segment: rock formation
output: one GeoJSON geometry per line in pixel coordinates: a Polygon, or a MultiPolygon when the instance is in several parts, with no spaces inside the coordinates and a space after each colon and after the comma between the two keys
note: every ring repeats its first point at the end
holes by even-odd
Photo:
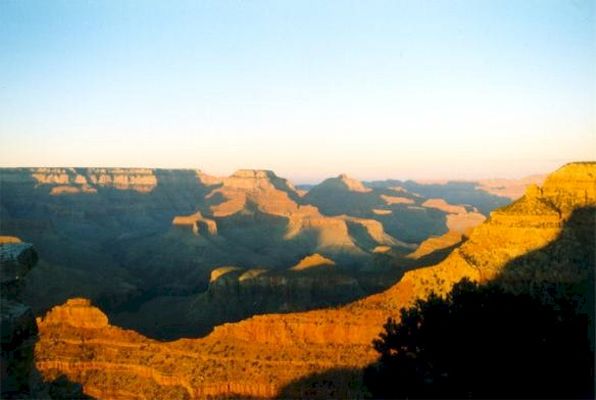
{"type": "Polygon", "coordinates": [[[307,256],[302,259],[294,266],[289,269],[295,271],[299,271],[315,267],[326,266],[331,266],[336,265],[334,261],[319,254],[317,253],[307,256]]]}
{"type": "Polygon", "coordinates": [[[180,226],[190,228],[194,235],[204,234],[212,236],[217,235],[217,224],[215,220],[203,217],[200,211],[198,211],[192,215],[186,216],[177,216],[173,218],[172,224],[176,226],[180,226]]]}
{"type": "Polygon", "coordinates": [[[211,273],[208,290],[194,297],[190,303],[185,317],[198,332],[208,332],[211,326],[231,321],[238,321],[253,315],[274,312],[293,312],[316,308],[334,306],[347,303],[361,297],[366,293],[357,279],[337,268],[334,261],[318,254],[304,257],[293,267],[285,271],[256,268],[249,269],[230,266],[216,268],[211,273]]]}
{"type": "MultiPolygon", "coordinates": [[[[285,231],[282,237],[286,240],[292,240],[305,235],[314,235],[316,239],[315,251],[342,252],[364,254],[362,246],[351,233],[350,225],[360,225],[368,232],[370,239],[379,244],[400,246],[400,243],[385,233],[382,225],[373,220],[360,219],[347,216],[331,217],[322,215],[317,208],[303,202],[299,193],[287,180],[277,177],[272,171],[252,170],[239,170],[229,177],[209,182],[215,187],[206,197],[208,204],[207,218],[211,218],[212,224],[216,226],[218,220],[222,220],[227,217],[234,217],[238,218],[256,214],[266,215],[280,218],[285,221],[285,231]]],[[[369,192],[361,183],[343,176],[338,178],[344,187],[355,192],[369,192]]],[[[203,218],[200,213],[187,217],[176,217],[173,223],[178,225],[198,222],[198,218],[203,218]]],[[[210,232],[215,232],[216,228],[212,227],[210,232]]]]}
{"type": "Polygon", "coordinates": [[[34,347],[38,337],[38,328],[31,308],[20,301],[24,278],[37,262],[37,254],[32,245],[28,243],[24,243],[15,237],[1,236],[0,241],[0,273],[1,285],[0,296],[1,319],[0,323],[1,331],[0,344],[1,348],[0,361],[0,398],[5,399],[14,399],[49,397],[47,385],[43,384],[34,367],[34,347]]]}
{"type": "Polygon", "coordinates": [[[31,170],[31,175],[39,185],[52,185],[51,194],[56,195],[68,194],[85,192],[92,193],[96,193],[98,187],[102,187],[113,188],[119,190],[132,190],[140,192],[150,192],[157,186],[157,179],[153,169],[134,168],[62,168],[36,168],[31,170]]]}
{"type": "MultiPolygon", "coordinates": [[[[317,206],[323,214],[334,216],[348,215],[378,221],[386,232],[403,243],[412,242],[419,243],[431,236],[439,236],[449,231],[455,231],[468,234],[471,229],[484,221],[485,217],[476,207],[462,204],[451,204],[442,198],[423,196],[413,191],[408,190],[392,181],[384,182],[374,182],[365,184],[344,176],[326,180],[310,189],[304,197],[305,200],[317,206]]],[[[471,200],[477,195],[474,187],[470,188],[471,200]]],[[[442,186],[438,184],[439,190],[426,192],[429,194],[438,195],[442,186]]]]}
{"type": "MultiPolygon", "coordinates": [[[[558,279],[565,270],[578,271],[579,275],[566,274],[565,279],[584,279],[583,273],[594,270],[593,242],[596,177],[596,163],[575,164],[563,166],[546,180],[543,188],[531,187],[523,197],[511,205],[493,212],[488,220],[474,230],[467,241],[439,264],[409,272],[395,285],[386,291],[338,308],[297,313],[256,316],[237,323],[220,325],[204,339],[185,339],[167,343],[152,341],[135,333],[104,324],[104,319],[94,327],[78,328],[69,322],[72,307],[81,316],[87,312],[95,322],[99,311],[80,300],[57,307],[40,321],[41,340],[36,350],[37,367],[49,378],[63,372],[72,380],[83,384],[87,393],[101,397],[135,398],[152,397],[185,398],[202,398],[208,396],[237,396],[271,397],[277,395],[284,386],[315,373],[334,368],[359,368],[374,360],[375,356],[370,344],[389,315],[397,316],[399,309],[432,291],[444,293],[463,277],[482,282],[506,276],[511,281],[522,281],[541,264],[546,278],[558,279]],[[579,224],[587,233],[579,235],[572,224],[579,224]],[[587,214],[576,216],[588,207],[587,214]]],[[[232,270],[216,278],[220,280],[237,272],[232,270]]]]}
{"type": "MultiPolygon", "coordinates": [[[[208,289],[211,270],[221,265],[235,265],[247,270],[258,268],[286,271],[305,255],[317,253],[333,260],[344,278],[356,279],[365,294],[384,289],[403,271],[402,260],[416,245],[429,237],[443,235],[464,216],[421,206],[428,199],[397,185],[375,188],[344,175],[327,181],[304,194],[271,171],[257,170],[240,170],[228,177],[213,177],[196,170],[176,170],[125,168],[15,168],[0,170],[2,193],[0,200],[0,234],[15,235],[35,244],[42,257],[37,267],[28,277],[29,283],[24,290],[24,298],[37,314],[72,297],[85,297],[97,304],[117,323],[161,338],[200,334],[190,322],[184,326],[187,305],[208,289]],[[329,214],[324,208],[327,203],[340,208],[341,212],[329,214]],[[386,202],[394,198],[403,198],[412,204],[386,202]],[[177,328],[165,323],[168,318],[177,328]]],[[[295,273],[286,279],[312,279],[295,273]]],[[[472,224],[480,222],[469,219],[461,220],[472,224]]]]}

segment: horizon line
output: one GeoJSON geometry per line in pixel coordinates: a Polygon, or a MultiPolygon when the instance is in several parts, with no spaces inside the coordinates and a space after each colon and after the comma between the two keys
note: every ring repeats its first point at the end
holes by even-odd
{"type": "Polygon", "coordinates": [[[410,181],[428,184],[436,184],[452,182],[476,182],[486,180],[521,180],[534,177],[545,176],[568,164],[575,163],[592,163],[596,161],[583,160],[579,161],[565,162],[558,167],[552,170],[517,175],[513,177],[507,177],[495,175],[491,177],[487,175],[473,178],[436,176],[432,177],[416,178],[400,176],[387,176],[361,179],[352,174],[348,174],[341,172],[334,174],[329,174],[322,178],[311,178],[301,177],[297,179],[291,177],[292,174],[288,175],[279,175],[274,169],[268,168],[236,168],[232,173],[226,174],[214,174],[207,172],[204,168],[194,167],[130,166],[84,166],[46,165],[30,166],[0,165],[0,170],[5,169],[40,169],[44,168],[51,169],[112,169],[131,170],[135,169],[181,171],[196,171],[212,177],[229,177],[242,170],[259,171],[268,171],[280,178],[285,179],[297,185],[315,185],[328,179],[335,178],[345,175],[353,179],[363,182],[385,181],[396,180],[405,182],[410,181]]]}

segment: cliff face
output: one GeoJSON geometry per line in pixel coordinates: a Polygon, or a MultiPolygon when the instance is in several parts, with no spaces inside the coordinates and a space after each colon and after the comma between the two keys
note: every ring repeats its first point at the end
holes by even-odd
{"type": "Polygon", "coordinates": [[[212,335],[204,339],[184,339],[168,343],[153,341],[131,331],[127,331],[107,325],[82,328],[76,328],[64,317],[75,312],[70,308],[77,308],[76,313],[85,320],[96,321],[99,310],[78,300],[55,308],[44,318],[39,321],[41,336],[47,339],[40,342],[36,350],[36,364],[46,378],[52,378],[62,373],[72,380],[83,383],[87,394],[103,398],[204,398],[208,396],[237,396],[274,397],[280,388],[300,376],[337,365],[354,366],[354,361],[337,347],[298,344],[294,342],[275,347],[275,351],[263,353],[260,345],[245,340],[223,341],[221,336],[212,335]]]}
{"type": "Polygon", "coordinates": [[[279,312],[293,312],[344,304],[364,296],[365,292],[357,279],[344,272],[337,270],[332,260],[316,255],[304,258],[296,267],[286,271],[278,271],[259,268],[220,267],[212,271],[208,289],[194,298],[188,308],[187,317],[199,331],[209,331],[210,326],[230,321],[238,321],[256,314],[279,312]],[[205,326],[206,321],[209,325],[205,326]]]}
{"type": "Polygon", "coordinates": [[[98,187],[107,188],[113,188],[119,190],[132,190],[140,192],[151,192],[157,185],[157,178],[153,169],[131,168],[56,168],[38,168],[29,170],[38,185],[52,185],[51,192],[52,195],[59,195],[83,192],[96,193],[98,187]]]}
{"type": "Polygon", "coordinates": [[[2,285],[0,292],[1,319],[0,324],[1,331],[0,344],[1,348],[0,361],[0,391],[0,395],[2,399],[15,398],[34,398],[47,395],[46,390],[34,369],[34,347],[38,337],[38,330],[33,312],[30,307],[20,302],[23,279],[35,265],[37,261],[37,254],[31,244],[21,242],[19,238],[2,236],[0,240],[0,274],[2,285]]]}
{"type": "Polygon", "coordinates": [[[556,179],[547,180],[542,188],[531,187],[525,196],[510,206],[495,211],[486,222],[473,231],[469,239],[446,259],[437,265],[408,272],[398,283],[386,291],[339,308],[296,313],[256,316],[238,323],[221,325],[205,338],[164,343],[151,341],[135,333],[101,323],[89,328],[75,327],[69,321],[73,311],[63,311],[77,306],[97,319],[98,311],[80,300],[58,307],[40,322],[41,340],[36,350],[37,367],[47,376],[65,373],[73,380],[83,383],[87,392],[102,397],[137,398],[147,397],[200,398],[210,395],[226,396],[274,396],[288,383],[311,374],[333,368],[359,368],[374,360],[375,356],[370,344],[389,315],[397,316],[399,309],[426,295],[432,290],[444,293],[464,276],[478,281],[507,278],[504,283],[520,282],[539,269],[546,279],[577,281],[585,278],[583,274],[594,270],[593,242],[596,175],[596,163],[567,165],[553,174],[556,179]],[[563,271],[574,271],[563,276],[563,271]]]}

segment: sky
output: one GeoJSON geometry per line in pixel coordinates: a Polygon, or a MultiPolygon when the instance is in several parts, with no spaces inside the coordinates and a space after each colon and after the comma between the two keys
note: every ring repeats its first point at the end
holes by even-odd
{"type": "Polygon", "coordinates": [[[516,177],[549,172],[572,160],[596,160],[596,13],[594,1],[485,1],[372,1],[257,1],[94,1],[0,0],[0,167],[29,166],[95,166],[197,168],[214,175],[227,175],[240,168],[269,169],[300,184],[344,173],[360,178],[472,179],[484,177],[516,177]]]}

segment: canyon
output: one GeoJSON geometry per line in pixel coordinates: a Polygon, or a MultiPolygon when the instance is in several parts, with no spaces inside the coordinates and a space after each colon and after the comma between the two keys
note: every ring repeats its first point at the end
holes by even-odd
{"type": "Polygon", "coordinates": [[[478,184],[448,182],[432,186],[401,181],[361,182],[344,175],[328,179],[306,191],[297,189],[288,181],[267,170],[240,170],[227,177],[215,177],[198,170],[172,170],[137,168],[0,168],[0,234],[16,236],[35,245],[40,256],[37,266],[28,276],[22,295],[37,316],[72,297],[84,297],[101,307],[114,323],[158,339],[203,336],[221,323],[237,321],[253,315],[274,312],[290,312],[341,305],[387,288],[408,270],[445,256],[436,238],[447,235],[455,246],[497,206],[507,204],[509,199],[483,191],[478,184]],[[334,262],[334,268],[294,268],[303,258],[318,255],[334,262]],[[211,281],[212,271],[222,267],[234,267],[247,273],[229,275],[218,281],[211,281]],[[426,258],[410,255],[420,247],[426,248],[426,258]]]}
{"type": "MultiPolygon", "coordinates": [[[[256,286],[273,287],[267,282],[283,281],[284,274],[316,273],[313,281],[325,279],[337,270],[342,271],[343,251],[358,249],[374,259],[377,246],[388,246],[395,255],[393,262],[414,262],[394,276],[394,284],[375,294],[357,293],[360,298],[309,311],[256,315],[238,322],[219,323],[210,333],[200,338],[159,341],[120,327],[88,299],[75,296],[36,319],[41,338],[35,349],[36,366],[47,380],[62,375],[82,385],[86,394],[100,398],[194,398],[217,397],[358,397],[366,395],[359,371],[377,358],[371,344],[388,317],[399,318],[399,310],[432,293],[444,294],[463,277],[478,282],[497,282],[508,290],[530,290],[538,282],[550,282],[569,292],[581,312],[593,316],[594,248],[596,205],[596,162],[568,164],[548,176],[542,186],[529,185],[522,197],[489,213],[486,220],[471,230],[465,225],[459,230],[448,230],[446,223],[448,214],[483,213],[493,197],[475,193],[467,204],[453,201],[455,191],[436,197],[437,186],[403,182],[398,191],[386,188],[396,182],[360,185],[341,176],[326,184],[348,192],[345,203],[330,205],[329,188],[310,195],[297,193],[293,205],[290,194],[276,194],[275,204],[267,205],[266,215],[277,217],[291,210],[290,218],[297,218],[299,229],[288,223],[278,226],[280,236],[314,226],[317,238],[311,251],[285,265],[281,276],[269,269],[229,264],[209,273],[208,290],[199,295],[229,298],[228,293],[240,293],[242,298],[256,286]],[[346,236],[353,245],[323,247],[327,218],[340,234],[351,219],[364,219],[371,215],[387,217],[372,210],[379,209],[394,212],[412,206],[409,202],[386,202],[381,195],[390,196],[388,190],[393,190],[393,196],[411,199],[428,214],[442,213],[443,228],[411,248],[406,237],[395,235],[395,225],[374,218],[358,233],[376,231],[367,235],[383,241],[366,244],[355,234],[346,236]],[[434,249],[445,252],[434,265],[426,266],[434,249]],[[348,217],[341,205],[349,203],[355,211],[348,217]],[[385,205],[370,200],[374,193],[385,205]],[[310,197],[310,204],[300,204],[300,199],[310,197]],[[320,225],[311,225],[312,219],[325,221],[320,225]],[[380,222],[384,230],[379,230],[374,221],[380,222]]],[[[224,200],[203,205],[197,229],[201,233],[201,218],[216,220],[218,234],[225,229],[226,220],[218,220],[212,212],[255,215],[263,211],[256,194],[244,192],[239,184],[218,181],[219,188],[213,196],[224,200]]],[[[362,280],[351,281],[343,276],[331,285],[353,290],[362,280]]],[[[264,191],[277,189],[275,180],[257,183],[264,191]]],[[[263,174],[241,172],[259,181],[263,174]]],[[[198,237],[191,227],[185,233],[192,239],[198,237]]],[[[297,284],[297,293],[303,292],[308,285],[297,284]]]]}

